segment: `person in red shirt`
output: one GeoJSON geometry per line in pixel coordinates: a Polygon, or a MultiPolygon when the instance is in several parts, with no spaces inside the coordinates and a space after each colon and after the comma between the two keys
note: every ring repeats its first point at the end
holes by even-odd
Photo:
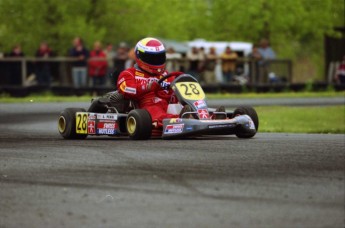
{"type": "MultiPolygon", "coordinates": [[[[51,82],[51,63],[49,62],[41,61],[37,61],[35,64],[35,72],[37,79],[37,81],[39,85],[44,85],[49,86],[51,82]]],[[[39,48],[36,52],[35,56],[38,58],[47,59],[55,56],[55,53],[54,53],[46,42],[41,42],[39,48]]]]}
{"type": "Polygon", "coordinates": [[[90,58],[88,63],[89,71],[89,75],[92,79],[92,84],[94,87],[97,86],[103,86],[105,83],[106,78],[105,77],[107,70],[107,62],[106,55],[102,49],[102,44],[98,41],[97,40],[94,44],[94,48],[93,49],[90,53],[90,58]]]}
{"type": "Polygon", "coordinates": [[[343,58],[342,62],[341,62],[336,71],[335,78],[336,82],[340,84],[345,84],[345,56],[344,54],[343,58]]]}
{"type": "MultiPolygon", "coordinates": [[[[173,76],[168,78],[160,84],[157,83],[159,79],[168,74],[169,73],[165,70],[166,62],[166,51],[164,45],[158,39],[152,38],[145,38],[140,40],[135,47],[136,64],[132,67],[125,70],[120,73],[117,83],[118,92],[124,95],[125,99],[130,99],[136,102],[140,109],[145,109],[150,113],[153,123],[156,128],[162,128],[162,120],[165,118],[175,118],[180,115],[167,114],[167,108],[169,103],[176,103],[177,100],[172,90],[169,86],[176,76],[182,74],[182,72],[172,72],[173,76]]],[[[184,113],[187,110],[183,109],[184,113]]]]}

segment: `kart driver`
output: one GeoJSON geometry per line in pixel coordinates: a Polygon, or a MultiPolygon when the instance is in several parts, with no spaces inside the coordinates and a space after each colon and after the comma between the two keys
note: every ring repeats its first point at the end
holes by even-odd
{"type": "MultiPolygon", "coordinates": [[[[168,78],[160,84],[157,83],[159,79],[168,74],[169,73],[165,70],[166,62],[166,53],[165,48],[160,40],[153,38],[145,38],[140,40],[135,47],[135,57],[136,64],[131,68],[126,69],[120,73],[117,83],[117,86],[119,93],[123,94],[126,99],[130,99],[136,101],[140,109],[145,109],[150,113],[153,123],[156,128],[162,128],[162,120],[166,118],[176,118],[178,115],[167,114],[168,103],[176,103],[177,99],[169,85],[175,78],[183,72],[172,72],[173,76],[168,78]]],[[[182,110],[180,115],[184,112],[190,111],[190,106],[185,106],[182,110]]]]}

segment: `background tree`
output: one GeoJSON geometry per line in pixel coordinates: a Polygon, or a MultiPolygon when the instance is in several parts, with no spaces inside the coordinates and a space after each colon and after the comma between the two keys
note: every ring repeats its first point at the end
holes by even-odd
{"type": "Polygon", "coordinates": [[[323,40],[325,35],[340,36],[332,30],[334,26],[344,26],[344,0],[202,0],[91,0],[71,0],[67,1],[51,0],[0,0],[0,47],[2,52],[7,51],[16,43],[20,43],[27,55],[33,55],[40,41],[45,40],[61,55],[65,55],[74,36],[81,36],[89,47],[96,40],[117,44],[122,41],[126,41],[132,45],[141,38],[147,36],[152,36],[185,41],[197,38],[220,41],[246,41],[255,43],[262,37],[269,38],[273,47],[277,52],[279,58],[290,58],[295,61],[297,68],[301,65],[299,62],[307,63],[311,69],[316,69],[312,76],[323,76],[323,40]]]}

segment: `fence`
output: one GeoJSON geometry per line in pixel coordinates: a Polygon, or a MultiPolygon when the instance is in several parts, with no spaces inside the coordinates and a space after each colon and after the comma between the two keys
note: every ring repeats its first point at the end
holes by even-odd
{"type": "MultiPolygon", "coordinates": [[[[77,60],[74,58],[66,57],[42,58],[24,57],[26,58],[4,58],[0,59],[0,86],[14,85],[19,86],[26,86],[35,84],[35,74],[37,66],[44,64],[48,64],[51,77],[51,86],[72,86],[71,74],[73,65],[77,60]]],[[[278,83],[282,84],[287,83],[291,83],[293,77],[292,72],[292,61],[284,59],[268,60],[264,62],[259,62],[244,58],[236,60],[236,71],[234,81],[228,82],[224,82],[222,75],[221,66],[220,62],[218,62],[213,73],[216,75],[216,80],[213,84],[245,84],[256,85],[272,83],[278,83]]],[[[174,62],[176,71],[177,70],[188,72],[189,63],[187,59],[181,59],[177,60],[168,60],[168,62],[174,62]]],[[[196,72],[200,77],[202,84],[202,76],[203,72],[196,72]]],[[[100,59],[90,59],[87,61],[96,61],[100,59]]]]}

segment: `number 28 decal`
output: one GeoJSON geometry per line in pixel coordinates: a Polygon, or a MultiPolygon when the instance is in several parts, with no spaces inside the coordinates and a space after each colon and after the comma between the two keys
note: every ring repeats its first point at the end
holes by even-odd
{"type": "Polygon", "coordinates": [[[205,95],[199,83],[195,82],[179,82],[175,84],[178,90],[183,97],[184,99],[191,100],[201,100],[205,98],[205,95]]]}
{"type": "Polygon", "coordinates": [[[87,134],[87,124],[88,114],[86,113],[81,112],[77,112],[76,115],[76,133],[79,134],[87,134]]]}

